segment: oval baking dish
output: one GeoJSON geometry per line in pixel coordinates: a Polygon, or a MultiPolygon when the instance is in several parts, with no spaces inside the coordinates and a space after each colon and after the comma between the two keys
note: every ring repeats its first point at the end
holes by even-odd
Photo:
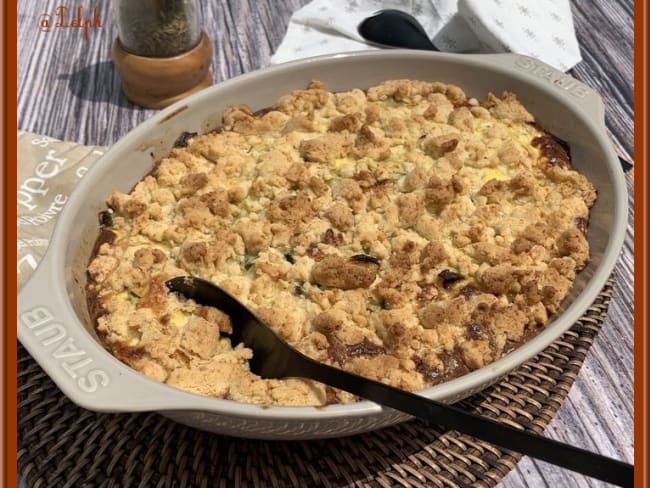
{"type": "Polygon", "coordinates": [[[57,223],[48,252],[18,298],[18,339],[59,387],[73,402],[94,411],[119,412],[157,411],[177,421],[209,431],[238,436],[271,439],[308,439],[347,435],[376,429],[404,420],[408,417],[366,401],[323,407],[265,407],[196,395],[153,381],[118,361],[100,345],[88,316],[84,290],[88,260],[98,233],[97,214],[105,208],[105,199],[113,188],[127,193],[151,168],[153,160],[165,156],[181,133],[188,131],[204,132],[220,126],[222,110],[229,105],[247,103],[254,111],[266,107],[291,90],[304,88],[312,79],[323,80],[330,91],[366,87],[394,77],[447,82],[461,86],[469,96],[483,97],[489,92],[513,91],[544,129],[569,143],[574,166],[589,178],[598,191],[598,199],[591,211],[588,237],[592,260],[579,275],[559,314],[541,333],[501,359],[471,373],[422,391],[423,396],[447,402],[457,401],[488,386],[550,344],[573,324],[594,300],[613,269],[622,245],[627,217],[627,197],[623,174],[605,131],[603,103],[598,94],[580,82],[536,60],[518,55],[452,55],[419,51],[391,50],[324,56],[271,67],[223,82],[170,106],[127,134],[98,161],[75,189],[57,223]]]}

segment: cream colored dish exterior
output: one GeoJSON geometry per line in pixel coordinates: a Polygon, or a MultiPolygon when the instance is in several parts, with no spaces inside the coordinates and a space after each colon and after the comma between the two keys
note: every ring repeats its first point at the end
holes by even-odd
{"type": "Polygon", "coordinates": [[[48,253],[18,296],[18,338],[57,385],[73,402],[94,411],[115,412],[155,411],[195,428],[236,436],[269,439],[310,439],[348,435],[372,430],[406,420],[406,416],[370,402],[313,407],[265,407],[196,395],[158,383],[122,364],[100,345],[89,319],[85,299],[85,271],[98,231],[97,214],[105,208],[105,199],[112,188],[127,191],[149,171],[154,160],[166,155],[182,131],[206,132],[220,125],[222,111],[228,105],[245,103],[255,110],[266,107],[291,90],[303,88],[313,79],[323,80],[331,91],[366,87],[391,78],[409,78],[453,83],[463,88],[468,95],[482,98],[489,92],[513,91],[545,129],[569,143],[574,166],[589,178],[598,191],[598,199],[591,212],[588,237],[591,250],[591,262],[578,276],[573,289],[560,314],[539,335],[500,360],[464,376],[422,391],[422,396],[452,403],[480,391],[549,345],[575,322],[597,296],[615,265],[624,238],[627,215],[627,195],[622,170],[605,132],[603,100],[592,90],[576,80],[532,58],[511,54],[489,55],[450,55],[420,51],[388,50],[324,56],[281,65],[250,73],[211,87],[174,104],[131,131],[97,162],[75,189],[57,223],[48,253]]]}

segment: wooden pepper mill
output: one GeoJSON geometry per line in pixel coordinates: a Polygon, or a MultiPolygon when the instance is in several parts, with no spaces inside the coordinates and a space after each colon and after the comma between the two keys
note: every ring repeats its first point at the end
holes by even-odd
{"type": "Polygon", "coordinates": [[[210,67],[212,56],[212,46],[209,37],[201,31],[196,0],[114,0],[113,5],[117,19],[119,36],[114,42],[112,54],[113,60],[122,80],[122,89],[129,100],[144,107],[158,109],[163,108],[188,95],[212,84],[212,77],[210,67]]]}

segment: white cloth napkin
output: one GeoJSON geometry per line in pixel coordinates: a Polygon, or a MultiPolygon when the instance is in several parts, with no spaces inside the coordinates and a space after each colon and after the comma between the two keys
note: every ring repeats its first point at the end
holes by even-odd
{"type": "Polygon", "coordinates": [[[470,52],[474,53],[513,52],[535,57],[562,71],[567,71],[581,60],[580,52],[574,29],[570,5],[568,0],[423,0],[313,0],[292,15],[285,38],[271,59],[273,64],[322,54],[377,48],[363,41],[356,28],[362,20],[381,9],[398,9],[409,13],[418,19],[438,49],[445,52],[470,52]]]}

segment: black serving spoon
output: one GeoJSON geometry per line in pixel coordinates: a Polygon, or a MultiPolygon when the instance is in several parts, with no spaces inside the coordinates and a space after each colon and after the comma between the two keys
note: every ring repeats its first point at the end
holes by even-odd
{"type": "MultiPolygon", "coordinates": [[[[358,26],[358,33],[367,41],[375,45],[382,47],[438,51],[419,21],[411,15],[403,11],[392,9],[385,9],[377,12],[371,16],[364,19],[358,26]]],[[[624,172],[628,172],[633,166],[630,162],[619,156],[619,160],[624,172]]]]}
{"type": "Polygon", "coordinates": [[[318,362],[298,352],[281,339],[261,320],[235,298],[211,282],[190,276],[182,276],[167,280],[166,285],[171,292],[175,292],[200,304],[217,308],[230,316],[232,325],[231,341],[233,346],[242,343],[254,352],[249,366],[252,372],[264,378],[277,378],[298,377],[312,379],[413,416],[421,420],[463,433],[494,444],[619,486],[633,487],[633,466],[625,463],[565,444],[528,432],[510,427],[490,419],[401,390],[318,362]]]}

